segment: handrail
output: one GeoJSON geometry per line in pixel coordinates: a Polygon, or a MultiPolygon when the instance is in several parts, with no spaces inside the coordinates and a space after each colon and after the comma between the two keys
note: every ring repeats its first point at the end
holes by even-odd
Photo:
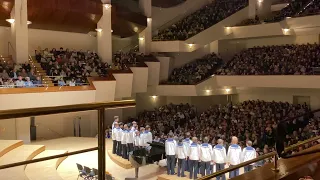
{"type": "MultiPolygon", "coordinates": [[[[249,161],[244,162],[234,166],[228,168],[203,177],[197,179],[200,180],[208,180],[212,178],[216,177],[235,170],[259,161],[261,161],[265,159],[270,158],[274,156],[277,156],[277,153],[274,151],[269,153],[258,157],[249,161]]],[[[320,136],[316,136],[318,137],[311,138],[309,139],[285,148],[285,152],[286,152],[301,146],[317,140],[320,139],[320,136]]]]}
{"type": "Polygon", "coordinates": [[[9,164],[3,165],[0,166],[0,169],[12,168],[13,167],[30,164],[31,163],[39,162],[66,156],[78,154],[91,151],[98,150],[98,180],[105,180],[105,155],[106,151],[105,142],[105,109],[112,108],[131,107],[136,105],[135,100],[125,100],[123,101],[105,102],[95,103],[91,103],[71,105],[59,106],[52,107],[30,108],[22,109],[6,110],[0,111],[0,120],[14,118],[28,117],[46,115],[62,113],[76,112],[81,111],[98,110],[98,147],[91,148],[63,154],[36,159],[9,164]]]}

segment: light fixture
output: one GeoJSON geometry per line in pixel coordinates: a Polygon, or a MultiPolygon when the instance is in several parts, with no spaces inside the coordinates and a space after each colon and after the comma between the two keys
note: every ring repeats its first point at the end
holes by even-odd
{"type": "Polygon", "coordinates": [[[110,4],[104,4],[103,6],[107,9],[111,8],[113,6],[110,4]]]}
{"type": "Polygon", "coordinates": [[[207,93],[210,93],[212,91],[210,90],[206,90],[207,93]]]}
{"type": "Polygon", "coordinates": [[[224,27],[228,30],[230,30],[232,28],[230,27],[224,27]]]}
{"type": "Polygon", "coordinates": [[[192,48],[193,46],[193,44],[188,44],[189,48],[192,48]]]}
{"type": "Polygon", "coordinates": [[[100,28],[94,29],[98,32],[102,32],[102,29],[100,28]]]}
{"type": "Polygon", "coordinates": [[[11,24],[13,24],[15,21],[15,19],[7,19],[5,20],[11,24]]]}
{"type": "Polygon", "coordinates": [[[143,41],[144,39],[144,37],[139,37],[139,40],[143,41]]]}
{"type": "Polygon", "coordinates": [[[157,97],[158,96],[155,95],[151,96],[153,99],[156,99],[157,97]]]}
{"type": "Polygon", "coordinates": [[[27,25],[29,25],[33,23],[31,21],[27,21],[27,25]]]}
{"type": "Polygon", "coordinates": [[[138,32],[139,28],[138,30],[138,27],[135,27],[133,28],[134,32],[138,32]]]}
{"type": "Polygon", "coordinates": [[[258,0],[259,3],[262,3],[264,1],[262,0],[258,0]]]}
{"type": "Polygon", "coordinates": [[[228,93],[232,90],[230,89],[228,89],[228,88],[224,90],[228,93]]]}
{"type": "Polygon", "coordinates": [[[151,22],[152,20],[152,18],[147,18],[147,22],[151,22]]]}
{"type": "Polygon", "coordinates": [[[111,33],[113,33],[113,30],[111,30],[111,33]]]}
{"type": "Polygon", "coordinates": [[[286,19],[290,19],[292,17],[286,17],[286,19]]]}
{"type": "Polygon", "coordinates": [[[284,33],[288,33],[290,30],[291,29],[285,28],[283,30],[284,33]]]}

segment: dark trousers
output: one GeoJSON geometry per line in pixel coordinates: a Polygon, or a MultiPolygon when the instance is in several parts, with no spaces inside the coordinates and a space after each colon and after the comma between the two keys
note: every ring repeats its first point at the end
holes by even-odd
{"type": "Polygon", "coordinates": [[[192,178],[197,179],[197,175],[199,171],[198,168],[198,160],[189,160],[190,162],[189,166],[190,174],[189,178],[192,179],[192,178]]]}
{"type": "Polygon", "coordinates": [[[127,144],[128,146],[128,152],[132,152],[134,150],[133,147],[133,143],[129,143],[127,144]]]}
{"type": "MultiPolygon", "coordinates": [[[[216,172],[220,171],[224,169],[225,169],[225,164],[224,163],[218,164],[220,163],[216,163],[216,172]]],[[[216,177],[216,180],[220,180],[221,177],[221,180],[226,180],[226,177],[224,173],[223,175],[219,176],[216,177]]]]}
{"type": "Polygon", "coordinates": [[[253,170],[253,165],[249,165],[244,167],[244,171],[245,173],[250,171],[253,170]]]}
{"type": "Polygon", "coordinates": [[[168,155],[166,156],[167,158],[167,174],[170,175],[174,175],[175,171],[174,173],[174,168],[176,160],[175,159],[175,155],[168,155]]]}
{"type": "Polygon", "coordinates": [[[121,143],[121,141],[117,141],[117,147],[116,154],[119,156],[121,156],[122,152],[121,143]]]}
{"type": "Polygon", "coordinates": [[[189,169],[190,165],[190,162],[189,157],[186,161],[185,166],[185,171],[191,172],[190,171],[190,167],[189,169]]]}
{"type": "MultiPolygon", "coordinates": [[[[229,178],[233,178],[237,176],[239,176],[239,169],[235,169],[237,170],[231,171],[229,173],[229,178]]],[[[234,165],[230,165],[230,167],[236,166],[234,165]]]]}
{"type": "Polygon", "coordinates": [[[200,164],[200,168],[201,170],[200,171],[202,176],[209,175],[210,173],[210,161],[204,162],[202,161],[200,164]]]}
{"type": "Polygon", "coordinates": [[[122,158],[127,159],[128,159],[127,145],[128,144],[121,144],[122,148],[122,158]]]}
{"type": "Polygon", "coordinates": [[[180,178],[180,176],[183,177],[186,175],[184,174],[186,161],[185,159],[178,159],[178,169],[176,170],[178,170],[177,174],[180,178]]]}
{"type": "Polygon", "coordinates": [[[116,140],[113,140],[113,146],[112,153],[115,154],[116,154],[117,142],[116,140]]]}

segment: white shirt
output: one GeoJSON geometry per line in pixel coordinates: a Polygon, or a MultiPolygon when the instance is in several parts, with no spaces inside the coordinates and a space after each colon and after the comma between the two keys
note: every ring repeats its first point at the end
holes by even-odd
{"type": "Polygon", "coordinates": [[[116,128],[112,128],[112,140],[116,140],[116,133],[115,135],[116,128]]]}
{"type": "Polygon", "coordinates": [[[121,136],[122,130],[119,126],[118,128],[113,128],[116,130],[114,130],[116,141],[121,141],[121,136]]]}
{"type": "Polygon", "coordinates": [[[183,144],[186,148],[187,152],[189,152],[190,144],[191,146],[192,142],[189,138],[187,138],[183,140],[183,144]]]}
{"type": "Polygon", "coordinates": [[[122,129],[121,138],[121,144],[127,144],[127,139],[129,135],[129,131],[124,129],[123,131],[122,129]]]}
{"type": "Polygon", "coordinates": [[[192,160],[200,160],[200,146],[196,143],[192,143],[189,148],[188,155],[189,159],[192,160]]]}
{"type": "Polygon", "coordinates": [[[206,162],[212,161],[213,159],[213,152],[212,147],[211,145],[207,143],[203,143],[200,147],[200,160],[206,162]]]}
{"type": "Polygon", "coordinates": [[[241,148],[240,146],[236,144],[231,144],[233,145],[230,145],[228,150],[227,157],[227,163],[228,161],[231,165],[235,165],[240,164],[241,160],[241,155],[242,153],[241,148]]]}
{"type": "Polygon", "coordinates": [[[179,160],[180,159],[186,159],[188,157],[186,148],[183,144],[182,142],[182,144],[178,144],[176,148],[176,154],[179,160]]]}
{"type": "Polygon", "coordinates": [[[139,146],[145,146],[145,140],[146,136],[145,138],[146,134],[146,132],[145,134],[144,132],[140,134],[139,142],[139,146]]]}
{"type": "Polygon", "coordinates": [[[140,146],[140,136],[135,135],[134,140],[134,146],[140,146]]]}
{"type": "Polygon", "coordinates": [[[128,130],[127,143],[131,143],[129,144],[133,143],[135,135],[135,131],[134,130],[130,130],[129,132],[128,130]]]}
{"type": "Polygon", "coordinates": [[[176,155],[176,145],[177,147],[176,141],[172,138],[168,138],[165,143],[165,149],[166,155],[176,155]]]}
{"type": "Polygon", "coordinates": [[[222,145],[218,144],[219,145],[214,146],[213,150],[214,162],[220,164],[226,163],[226,150],[222,145]]]}
{"type": "Polygon", "coordinates": [[[144,141],[145,145],[145,146],[149,146],[148,142],[151,143],[152,143],[153,139],[152,138],[152,133],[149,131],[145,131],[146,136],[145,137],[145,143],[144,141]]]}
{"type": "MultiPolygon", "coordinates": [[[[247,147],[243,149],[242,154],[242,162],[249,161],[256,158],[256,151],[253,147],[249,146],[247,146],[247,147]]],[[[255,163],[250,164],[252,165],[255,163]]]]}

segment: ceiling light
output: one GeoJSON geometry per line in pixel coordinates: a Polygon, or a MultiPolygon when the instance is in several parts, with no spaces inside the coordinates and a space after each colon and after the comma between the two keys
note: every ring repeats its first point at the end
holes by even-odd
{"type": "Polygon", "coordinates": [[[193,44],[188,44],[189,48],[192,48],[193,46],[193,44]]]}
{"type": "Polygon", "coordinates": [[[206,90],[207,93],[210,93],[212,91],[210,90],[206,90]]]}
{"type": "Polygon", "coordinates": [[[110,4],[104,4],[103,6],[107,9],[111,8],[113,6],[110,4]]]}
{"type": "Polygon", "coordinates": [[[94,29],[98,32],[102,32],[102,29],[100,28],[94,29]]]}
{"type": "Polygon", "coordinates": [[[144,37],[140,37],[139,40],[143,41],[144,39],[144,37]]]}
{"type": "Polygon", "coordinates": [[[147,22],[151,22],[152,20],[152,18],[147,18],[147,22]]]}
{"type": "Polygon", "coordinates": [[[230,27],[224,27],[228,30],[230,30],[232,28],[230,27]]]}
{"type": "Polygon", "coordinates": [[[156,99],[158,97],[154,95],[150,97],[154,98],[152,99],[156,99]]]}
{"type": "Polygon", "coordinates": [[[225,89],[225,90],[228,94],[231,90],[232,89],[225,89]]]}
{"type": "Polygon", "coordinates": [[[5,20],[11,24],[13,24],[15,21],[15,19],[7,19],[5,20]]]}
{"type": "Polygon", "coordinates": [[[27,21],[27,25],[29,25],[33,23],[31,21],[27,21]]]}
{"type": "Polygon", "coordinates": [[[113,33],[113,30],[110,31],[113,33]]]}
{"type": "Polygon", "coordinates": [[[139,28],[138,30],[138,27],[135,27],[133,28],[134,32],[138,32],[139,28]]]}

